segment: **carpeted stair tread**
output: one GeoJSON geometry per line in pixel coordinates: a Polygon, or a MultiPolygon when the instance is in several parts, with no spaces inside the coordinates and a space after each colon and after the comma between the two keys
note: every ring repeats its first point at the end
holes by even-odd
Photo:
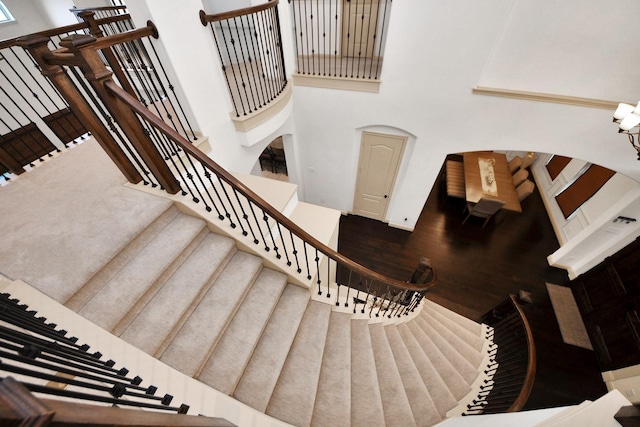
{"type": "Polygon", "coordinates": [[[394,356],[384,330],[384,326],[380,323],[369,324],[369,329],[380,391],[385,421],[388,426],[415,426],[416,424],[402,381],[394,356]]]}
{"type": "Polygon", "coordinates": [[[448,328],[451,332],[477,351],[481,351],[484,345],[485,339],[481,336],[472,333],[469,329],[465,328],[456,322],[442,314],[440,311],[427,308],[426,309],[431,316],[432,317],[437,320],[444,326],[448,328]]]}
{"type": "Polygon", "coordinates": [[[446,341],[461,355],[468,361],[470,365],[477,369],[483,359],[483,354],[472,347],[465,341],[443,325],[433,316],[429,313],[424,313],[423,318],[427,320],[429,325],[446,341]]]}
{"type": "Polygon", "coordinates": [[[440,335],[426,319],[422,317],[416,317],[416,322],[423,330],[432,341],[466,382],[470,385],[474,382],[478,375],[477,366],[472,366],[463,355],[458,352],[456,348],[440,335]]]}
{"type": "Polygon", "coordinates": [[[207,358],[250,288],[262,266],[262,259],[245,252],[237,251],[203,298],[160,357],[161,361],[188,375],[197,375],[203,363],[207,358]]]}
{"type": "Polygon", "coordinates": [[[173,329],[180,325],[181,319],[185,319],[190,312],[190,307],[195,306],[198,297],[204,294],[213,281],[216,275],[220,273],[224,266],[235,252],[235,241],[227,237],[209,232],[189,257],[142,309],[137,314],[128,325],[120,337],[151,355],[155,353],[173,329]]]}
{"type": "Polygon", "coordinates": [[[267,414],[296,426],[309,426],[311,422],[327,333],[332,305],[312,300],[308,305],[293,343],[267,408],[267,414]]]}
{"type": "Polygon", "coordinates": [[[123,248],[89,280],[69,298],[64,303],[65,306],[74,311],[78,311],[94,296],[123,268],[161,231],[180,213],[174,204],[169,207],[157,217],[123,248]]]}
{"type": "Polygon", "coordinates": [[[351,427],[385,427],[385,421],[375,362],[368,325],[368,320],[364,319],[351,320],[351,427]]]}
{"type": "Polygon", "coordinates": [[[201,381],[228,395],[232,394],[240,378],[281,295],[287,283],[286,275],[271,269],[263,268],[204,366],[198,378],[201,381]]]}
{"type": "Polygon", "coordinates": [[[447,386],[454,398],[458,401],[468,394],[471,388],[449,361],[414,320],[407,323],[409,329],[416,339],[426,356],[431,362],[443,381],[447,386]]]}
{"type": "Polygon", "coordinates": [[[441,421],[441,417],[431,398],[429,391],[421,378],[417,368],[395,325],[386,325],[384,329],[398,369],[406,395],[408,399],[414,419],[419,426],[431,426],[441,421]]]}
{"type": "Polygon", "coordinates": [[[168,270],[178,267],[172,263],[206,226],[204,221],[188,215],[177,215],[165,228],[150,241],[140,253],[136,256],[107,283],[101,290],[77,312],[108,331],[112,330],[120,320],[146,291],[151,286],[168,270]]]}
{"type": "Polygon", "coordinates": [[[349,426],[351,414],[351,385],[350,381],[351,375],[351,314],[334,311],[331,313],[320,375],[311,426],[349,426]]]}
{"type": "Polygon", "coordinates": [[[281,371],[286,359],[307,306],[310,300],[310,295],[308,290],[292,284],[288,284],[279,300],[277,305],[269,320],[233,394],[235,398],[261,412],[265,412],[281,371]]]}
{"type": "Polygon", "coordinates": [[[425,299],[425,307],[423,308],[423,312],[426,310],[432,309],[437,311],[468,330],[472,333],[477,336],[482,336],[482,325],[457,313],[427,299],[425,299]]]}
{"type": "Polygon", "coordinates": [[[398,324],[397,329],[414,363],[423,382],[427,388],[440,417],[444,418],[449,410],[457,405],[457,401],[433,365],[420,346],[418,342],[406,324],[398,324]]]}

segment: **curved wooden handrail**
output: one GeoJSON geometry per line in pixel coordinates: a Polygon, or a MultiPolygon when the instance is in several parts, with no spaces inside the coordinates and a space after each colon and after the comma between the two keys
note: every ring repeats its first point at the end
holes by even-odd
{"type": "Polygon", "coordinates": [[[506,412],[516,412],[521,411],[528,399],[532,390],[536,372],[536,350],[531,327],[522,309],[518,303],[516,295],[511,294],[510,297],[512,303],[519,315],[525,331],[527,343],[528,357],[527,369],[525,377],[520,393],[506,412]]]}
{"type": "Polygon", "coordinates": [[[110,94],[118,98],[130,108],[150,123],[161,133],[216,174],[221,179],[234,188],[250,201],[264,209],[272,218],[284,226],[298,237],[312,246],[329,258],[366,278],[389,285],[400,290],[420,292],[425,291],[434,286],[437,281],[437,275],[434,270],[434,278],[427,284],[414,284],[390,278],[366,268],[332,249],[316,239],[279,212],[263,199],[197,148],[145,107],[135,98],[121,88],[113,81],[105,81],[105,87],[110,94]]]}
{"type": "Polygon", "coordinates": [[[199,14],[202,25],[205,26],[209,23],[233,18],[247,15],[266,10],[270,8],[275,7],[279,4],[279,0],[275,0],[264,4],[235,10],[211,15],[206,14],[205,10],[200,10],[199,14]]]}
{"type": "Polygon", "coordinates": [[[125,6],[104,6],[102,7],[97,7],[79,8],[73,7],[73,8],[69,10],[74,13],[78,12],[93,11],[97,11],[118,10],[125,10],[128,8],[125,6]]]}

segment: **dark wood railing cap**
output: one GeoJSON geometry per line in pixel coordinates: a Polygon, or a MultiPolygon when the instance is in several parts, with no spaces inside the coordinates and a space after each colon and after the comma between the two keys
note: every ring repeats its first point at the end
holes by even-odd
{"type": "Polygon", "coordinates": [[[86,34],[74,34],[64,38],[60,42],[60,46],[70,49],[75,48],[79,48],[96,42],[97,39],[94,36],[86,34]]]}
{"type": "Polygon", "coordinates": [[[220,21],[237,17],[248,15],[265,10],[275,7],[279,4],[279,0],[275,0],[264,4],[235,10],[211,15],[206,14],[202,9],[199,14],[201,23],[205,26],[210,22],[220,21]]]}

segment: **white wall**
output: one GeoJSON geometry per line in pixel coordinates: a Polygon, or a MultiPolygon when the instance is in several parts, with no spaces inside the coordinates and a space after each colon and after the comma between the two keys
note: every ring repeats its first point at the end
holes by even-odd
{"type": "Polygon", "coordinates": [[[49,21],[35,0],[3,0],[3,2],[15,19],[15,21],[10,23],[0,24],[0,40],[17,37],[50,28],[49,21]]]}

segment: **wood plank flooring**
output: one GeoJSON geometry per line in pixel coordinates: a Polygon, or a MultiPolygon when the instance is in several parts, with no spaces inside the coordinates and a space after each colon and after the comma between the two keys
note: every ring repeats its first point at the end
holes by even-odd
{"type": "Polygon", "coordinates": [[[438,273],[439,281],[427,297],[434,301],[475,321],[511,294],[522,290],[530,292],[534,302],[523,307],[532,326],[538,353],[537,375],[533,391],[525,409],[535,409],[577,404],[587,399],[596,399],[607,392],[593,352],[563,343],[544,282],[562,285],[569,282],[566,272],[549,266],[546,257],[560,247],[538,191],[522,202],[523,214],[509,213],[494,217],[483,230],[482,219],[472,217],[462,225],[464,203],[460,200],[443,200],[441,183],[434,187],[413,232],[392,228],[381,222],[353,215],[343,215],[340,222],[339,251],[373,270],[401,280],[408,280],[422,255],[431,259],[438,273]]]}

